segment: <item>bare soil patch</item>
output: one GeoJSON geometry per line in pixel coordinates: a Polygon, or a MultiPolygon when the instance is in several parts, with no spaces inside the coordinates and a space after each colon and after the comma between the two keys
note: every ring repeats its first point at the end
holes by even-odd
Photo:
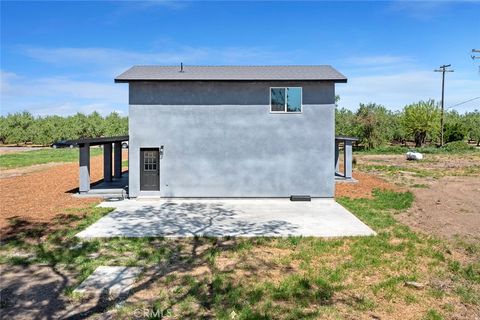
{"type": "Polygon", "coordinates": [[[66,289],[75,283],[74,274],[64,269],[45,265],[17,266],[0,265],[1,281],[0,289],[1,311],[1,319],[54,319],[65,318],[71,313],[75,313],[87,310],[96,304],[98,300],[92,299],[70,299],[64,294],[66,289]]]}
{"type": "MultiPolygon", "coordinates": [[[[99,198],[76,198],[71,195],[78,189],[78,163],[70,163],[56,166],[42,167],[41,171],[28,172],[20,176],[16,176],[0,179],[0,200],[1,206],[0,221],[1,235],[3,236],[7,233],[13,233],[16,231],[14,225],[20,226],[22,221],[32,223],[48,223],[56,216],[68,214],[72,214],[71,209],[84,208],[94,203],[100,202],[99,198]]],[[[103,177],[103,156],[91,157],[91,181],[94,182],[100,181],[103,177]]],[[[126,159],[126,152],[123,157],[126,159]]]]}
{"type": "Polygon", "coordinates": [[[31,151],[43,149],[47,148],[49,147],[26,147],[8,146],[0,146],[0,154],[14,153],[21,152],[31,151]]]}
{"type": "Polygon", "coordinates": [[[400,187],[392,183],[388,182],[383,179],[367,173],[357,171],[353,173],[353,178],[359,181],[356,183],[337,183],[335,191],[335,197],[365,198],[373,198],[372,190],[376,189],[382,189],[396,191],[400,191],[405,190],[400,187]]]}
{"type": "Polygon", "coordinates": [[[416,229],[442,236],[451,237],[458,235],[465,236],[469,238],[480,238],[480,177],[457,177],[443,177],[430,184],[428,188],[423,188],[414,190],[416,199],[412,208],[398,216],[400,221],[416,229]]]}
{"type": "Polygon", "coordinates": [[[395,184],[408,187],[420,184],[427,184],[441,177],[448,176],[480,176],[480,153],[472,153],[470,154],[424,154],[424,159],[420,161],[412,161],[406,160],[405,155],[356,155],[355,158],[357,162],[357,169],[373,173],[377,176],[384,178],[388,181],[395,184]]]}
{"type": "Polygon", "coordinates": [[[0,170],[0,179],[1,179],[20,176],[31,173],[45,170],[52,167],[63,165],[67,164],[66,163],[60,162],[52,162],[50,163],[34,165],[26,167],[20,167],[12,169],[4,169],[0,170]]]}
{"type": "Polygon", "coordinates": [[[397,216],[399,220],[417,230],[449,238],[456,236],[463,238],[480,240],[480,153],[470,154],[426,154],[423,161],[407,161],[403,155],[356,155],[358,165],[357,169],[364,170],[397,186],[410,189],[415,195],[415,201],[411,209],[397,216]]]}

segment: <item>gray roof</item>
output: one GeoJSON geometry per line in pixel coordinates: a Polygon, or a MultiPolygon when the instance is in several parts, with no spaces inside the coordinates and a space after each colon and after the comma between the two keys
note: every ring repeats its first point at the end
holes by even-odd
{"type": "Polygon", "coordinates": [[[346,82],[347,78],[339,72],[329,65],[314,65],[310,66],[183,66],[183,72],[180,71],[180,66],[134,66],[115,78],[115,82],[144,81],[192,80],[203,80],[210,81],[214,80],[225,81],[235,81],[258,80],[264,81],[287,80],[304,80],[325,81],[346,82]]]}

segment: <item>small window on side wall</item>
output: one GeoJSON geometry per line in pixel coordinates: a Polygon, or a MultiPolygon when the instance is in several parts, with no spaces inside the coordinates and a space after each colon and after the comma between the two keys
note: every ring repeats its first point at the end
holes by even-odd
{"type": "Polygon", "coordinates": [[[302,113],[302,87],[290,87],[280,88],[274,87],[276,88],[270,88],[270,94],[271,112],[278,113],[302,113]]]}

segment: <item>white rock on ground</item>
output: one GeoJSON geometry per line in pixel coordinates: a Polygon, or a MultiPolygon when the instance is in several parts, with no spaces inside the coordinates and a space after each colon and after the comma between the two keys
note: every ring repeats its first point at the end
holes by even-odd
{"type": "Polygon", "coordinates": [[[409,160],[422,160],[423,158],[423,154],[422,154],[418,152],[407,152],[406,155],[406,159],[409,160]]]}

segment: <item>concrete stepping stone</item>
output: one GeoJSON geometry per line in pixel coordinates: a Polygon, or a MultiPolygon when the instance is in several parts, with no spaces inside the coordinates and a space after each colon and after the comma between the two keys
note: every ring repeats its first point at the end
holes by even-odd
{"type": "Polygon", "coordinates": [[[132,287],[136,279],[141,272],[142,269],[138,267],[110,266],[100,266],[95,269],[96,270],[73,291],[77,293],[99,296],[102,295],[108,295],[109,297],[122,295],[127,293],[132,287]]]}

